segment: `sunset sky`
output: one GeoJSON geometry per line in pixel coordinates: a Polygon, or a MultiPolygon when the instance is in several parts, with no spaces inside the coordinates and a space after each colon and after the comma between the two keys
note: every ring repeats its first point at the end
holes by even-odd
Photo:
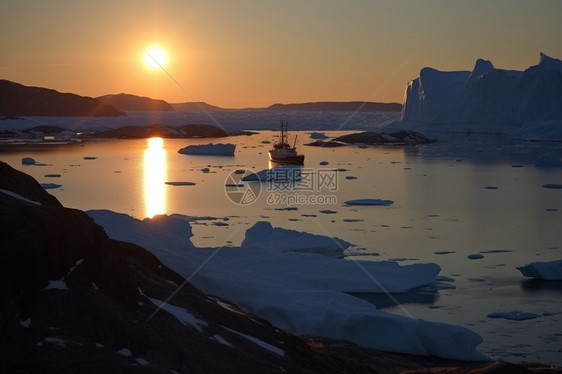
{"type": "Polygon", "coordinates": [[[378,0],[348,1],[276,0],[200,1],[178,0],[147,1],[3,0],[0,4],[0,78],[28,85],[46,87],[87,96],[127,93],[161,99],[172,103],[196,100],[228,108],[261,107],[273,104],[314,101],[359,101],[402,102],[406,82],[418,76],[421,67],[429,66],[442,70],[471,70],[477,58],[489,59],[497,68],[522,70],[538,63],[540,51],[556,58],[562,58],[562,0],[492,0],[378,0]],[[146,47],[158,45],[168,54],[164,69],[148,67],[144,60],[146,47]]]}

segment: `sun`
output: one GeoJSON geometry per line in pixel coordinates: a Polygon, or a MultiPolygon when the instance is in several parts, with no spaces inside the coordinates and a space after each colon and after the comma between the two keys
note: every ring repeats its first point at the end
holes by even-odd
{"type": "Polygon", "coordinates": [[[147,67],[154,69],[164,68],[166,66],[168,59],[166,51],[162,47],[155,45],[145,48],[144,55],[144,62],[147,67]]]}

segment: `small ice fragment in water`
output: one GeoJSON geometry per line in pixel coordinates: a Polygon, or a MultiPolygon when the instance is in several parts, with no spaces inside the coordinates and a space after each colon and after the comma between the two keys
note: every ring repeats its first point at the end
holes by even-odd
{"type": "Polygon", "coordinates": [[[347,205],[372,205],[383,206],[390,205],[394,203],[395,202],[391,200],[375,199],[357,199],[355,200],[349,200],[344,203],[347,205]]]}
{"type": "Polygon", "coordinates": [[[36,160],[30,157],[26,157],[22,158],[22,164],[25,165],[34,165],[36,162],[36,160]]]}
{"type": "Polygon", "coordinates": [[[62,187],[62,185],[53,183],[42,183],[41,186],[44,189],[54,189],[62,187]]]}
{"type": "Polygon", "coordinates": [[[556,184],[552,183],[550,184],[546,184],[542,185],[543,188],[552,189],[562,189],[562,184],[556,184]]]}
{"type": "Polygon", "coordinates": [[[196,183],[192,182],[185,181],[183,182],[180,181],[176,182],[169,181],[164,183],[168,185],[179,186],[189,186],[196,185],[196,183]]]}
{"type": "Polygon", "coordinates": [[[484,255],[480,254],[469,254],[467,257],[472,260],[476,259],[480,259],[484,258],[484,255]]]}
{"type": "Polygon", "coordinates": [[[519,321],[524,320],[537,318],[542,316],[532,313],[528,313],[515,310],[513,311],[507,312],[503,312],[491,313],[486,316],[489,318],[502,318],[511,320],[515,320],[519,321]]]}

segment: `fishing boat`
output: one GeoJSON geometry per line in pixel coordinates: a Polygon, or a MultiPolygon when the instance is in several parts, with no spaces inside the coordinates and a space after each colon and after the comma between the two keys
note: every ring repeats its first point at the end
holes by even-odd
{"type": "Polygon", "coordinates": [[[269,150],[269,155],[270,161],[281,164],[285,164],[304,165],[304,154],[299,154],[296,150],[296,145],[297,137],[296,135],[292,147],[289,143],[288,134],[288,126],[287,122],[282,121],[280,134],[278,142],[274,143],[273,149],[269,150]]]}

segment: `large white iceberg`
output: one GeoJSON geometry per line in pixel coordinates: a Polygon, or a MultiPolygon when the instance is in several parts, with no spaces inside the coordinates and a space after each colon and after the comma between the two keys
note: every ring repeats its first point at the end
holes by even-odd
{"type": "Polygon", "coordinates": [[[225,144],[221,143],[216,144],[210,143],[209,144],[199,145],[190,145],[180,149],[178,153],[184,154],[197,155],[234,155],[236,145],[228,143],[225,144]]]}
{"type": "Polygon", "coordinates": [[[547,280],[562,280],[562,260],[555,260],[557,261],[543,262],[533,262],[521,267],[516,268],[521,272],[524,277],[530,277],[547,280]]]}
{"type": "Polygon", "coordinates": [[[476,347],[482,340],[479,335],[465,328],[446,324],[430,322],[391,314],[377,310],[373,304],[347,294],[353,292],[405,292],[413,288],[432,283],[441,269],[435,264],[420,264],[401,266],[394,262],[351,261],[329,257],[314,253],[295,253],[251,247],[195,248],[190,241],[191,231],[187,218],[178,215],[170,216],[159,216],[141,221],[126,215],[107,211],[88,211],[89,215],[114,239],[136,243],[151,251],[165,264],[183,276],[203,291],[229,299],[276,325],[300,333],[307,333],[351,340],[364,345],[384,350],[465,360],[479,360],[487,358],[477,351],[476,347]]]}
{"type": "Polygon", "coordinates": [[[421,69],[419,77],[409,82],[406,89],[401,121],[390,125],[389,129],[431,130],[465,132],[507,133],[516,138],[528,140],[562,140],[562,61],[547,56],[541,52],[538,65],[530,67],[524,71],[514,71],[495,68],[490,61],[478,59],[472,71],[463,71],[443,72],[428,67],[421,69]]]}

